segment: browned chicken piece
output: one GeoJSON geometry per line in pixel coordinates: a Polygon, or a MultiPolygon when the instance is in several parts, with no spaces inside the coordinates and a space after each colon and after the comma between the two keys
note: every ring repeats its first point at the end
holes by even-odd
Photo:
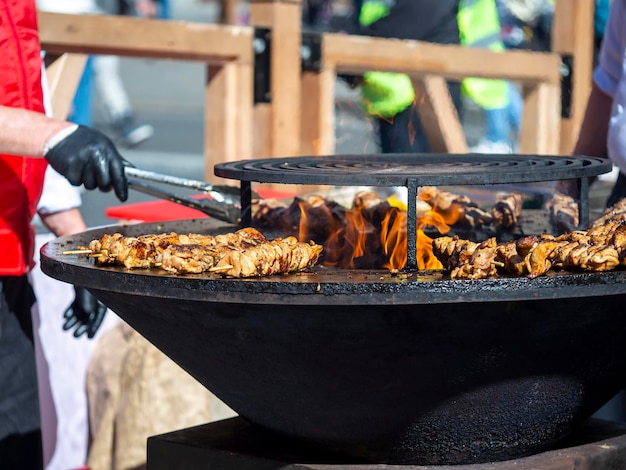
{"type": "Polygon", "coordinates": [[[590,228],[592,228],[604,225],[609,221],[622,221],[626,220],[626,198],[620,200],[610,207],[605,209],[603,215],[599,218],[594,221],[590,224],[590,228]]]}
{"type": "Polygon", "coordinates": [[[450,273],[451,279],[477,279],[495,274],[495,266],[494,262],[495,252],[495,239],[490,239],[479,244],[468,240],[461,239],[457,236],[451,237],[444,236],[433,240],[433,253],[442,264],[450,273]],[[477,254],[475,250],[479,250],[477,254]]]}
{"type": "Polygon", "coordinates": [[[368,191],[359,191],[354,197],[352,206],[353,208],[366,209],[374,207],[380,204],[387,204],[387,201],[374,192],[368,191]]]}
{"type": "Polygon", "coordinates": [[[578,269],[597,272],[610,270],[619,265],[619,256],[616,249],[612,246],[600,245],[592,245],[580,244],[568,251],[563,263],[564,268],[569,269],[578,269]]]}
{"type": "Polygon", "coordinates": [[[492,237],[482,242],[476,247],[469,260],[468,264],[471,268],[468,277],[470,279],[482,279],[496,274],[497,270],[494,262],[495,260],[495,252],[497,244],[495,237],[492,237]]]}
{"type": "Polygon", "coordinates": [[[616,220],[617,219],[612,219],[607,221],[604,225],[595,226],[591,228],[586,232],[588,236],[591,244],[607,244],[609,243],[613,233],[622,225],[624,224],[624,221],[616,220]]]}
{"type": "Polygon", "coordinates": [[[626,266],[626,222],[615,229],[610,239],[608,244],[616,249],[618,254],[621,266],[626,266]]]}
{"type": "Polygon", "coordinates": [[[503,266],[504,269],[509,273],[516,275],[523,275],[527,274],[526,264],[524,262],[524,258],[519,255],[516,248],[516,242],[514,241],[500,243],[496,248],[495,253],[495,261],[503,266]]]}
{"type": "Polygon", "coordinates": [[[225,253],[215,267],[215,271],[224,276],[240,278],[241,277],[251,277],[299,271],[312,267],[317,263],[323,246],[310,243],[299,242],[293,236],[285,239],[279,239],[241,251],[235,250],[225,253]]]}
{"type": "Polygon", "coordinates": [[[253,202],[252,209],[252,219],[255,223],[259,223],[271,227],[279,227],[279,221],[288,206],[282,201],[278,199],[262,199],[253,202]]]}
{"type": "Polygon", "coordinates": [[[540,239],[539,235],[530,235],[520,238],[515,241],[516,245],[516,250],[519,256],[525,259],[536,246],[540,239]]]}
{"type": "Polygon", "coordinates": [[[116,234],[110,235],[106,234],[99,240],[90,241],[89,248],[96,257],[99,264],[118,264],[123,265],[128,268],[145,268],[153,266],[157,263],[157,252],[152,245],[144,242],[135,237],[125,237],[117,232],[116,234]]]}
{"type": "Polygon", "coordinates": [[[241,229],[233,233],[221,234],[215,236],[215,242],[217,246],[223,246],[241,249],[261,244],[267,241],[263,234],[256,229],[250,227],[241,229]]]}
{"type": "Polygon", "coordinates": [[[546,204],[546,208],[548,209],[550,216],[550,221],[556,232],[560,234],[574,230],[579,224],[579,209],[578,204],[572,197],[556,192],[546,204]]]}
{"type": "Polygon", "coordinates": [[[100,239],[96,239],[91,241],[88,246],[92,253],[99,255],[98,263],[99,262],[103,264],[114,263],[116,258],[110,254],[110,248],[113,243],[120,239],[125,238],[119,233],[115,233],[113,234],[104,234],[100,239]]]}
{"type": "Polygon", "coordinates": [[[590,243],[591,239],[586,231],[577,230],[577,231],[568,232],[560,235],[555,239],[558,241],[574,242],[583,243],[590,243]]]}
{"type": "Polygon", "coordinates": [[[466,205],[470,204],[471,200],[467,196],[463,196],[439,189],[439,188],[432,186],[423,186],[418,188],[418,197],[428,203],[435,210],[439,212],[447,212],[452,208],[453,204],[466,205]]]}
{"type": "Polygon", "coordinates": [[[559,246],[560,242],[550,238],[539,238],[538,242],[535,245],[524,258],[525,265],[528,272],[527,277],[534,278],[545,274],[552,267],[555,254],[555,252],[559,246]]]}
{"type": "Polygon", "coordinates": [[[479,228],[486,225],[490,225],[493,220],[493,216],[489,213],[475,206],[465,206],[462,217],[456,223],[462,226],[466,226],[472,228],[479,228]]]}
{"type": "Polygon", "coordinates": [[[434,256],[441,262],[444,268],[450,271],[460,264],[469,259],[478,245],[478,243],[467,240],[461,239],[457,236],[452,237],[448,236],[434,238],[432,244],[434,256]]]}
{"type": "Polygon", "coordinates": [[[161,259],[161,268],[169,272],[180,273],[201,273],[206,271],[216,265],[221,255],[214,249],[205,246],[192,244],[180,245],[170,245],[163,251],[161,259]]]}
{"type": "Polygon", "coordinates": [[[434,211],[442,215],[447,223],[472,228],[479,228],[484,225],[488,225],[492,223],[492,215],[478,207],[469,197],[460,195],[445,191],[433,186],[423,186],[418,189],[418,197],[430,205],[434,211]]]}
{"type": "Polygon", "coordinates": [[[492,217],[492,222],[495,228],[500,230],[513,228],[519,224],[519,220],[522,213],[522,208],[523,202],[521,193],[498,193],[496,196],[496,201],[491,211],[492,217]]]}

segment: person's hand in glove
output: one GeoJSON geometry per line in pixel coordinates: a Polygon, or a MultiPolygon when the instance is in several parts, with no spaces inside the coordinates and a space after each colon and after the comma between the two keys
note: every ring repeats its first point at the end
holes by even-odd
{"type": "Polygon", "coordinates": [[[108,308],[85,289],[81,287],[75,286],[75,297],[72,303],[67,309],[64,314],[65,321],[62,329],[66,331],[76,327],[72,335],[77,338],[86,333],[89,339],[94,337],[104,318],[108,308]]]}
{"type": "Polygon", "coordinates": [[[125,174],[124,166],[133,166],[121,156],[112,141],[102,133],[94,129],[83,126],[69,126],[51,136],[45,143],[43,149],[43,155],[52,167],[59,173],[67,178],[71,184],[78,186],[82,184],[86,189],[91,190],[97,188],[106,192],[114,189],[116,195],[122,202],[128,198],[128,182],[125,174]]]}

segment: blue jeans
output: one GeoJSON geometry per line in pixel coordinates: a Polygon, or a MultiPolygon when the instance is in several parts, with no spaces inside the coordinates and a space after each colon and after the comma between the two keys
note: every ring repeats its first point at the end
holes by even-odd
{"type": "Polygon", "coordinates": [[[504,142],[508,143],[515,142],[519,132],[521,119],[523,108],[523,99],[519,91],[513,84],[509,84],[508,89],[508,103],[506,107],[495,109],[485,109],[486,129],[485,136],[488,141],[493,142],[504,142]],[[513,132],[514,138],[510,137],[513,132]]]}
{"type": "MultiPolygon", "coordinates": [[[[407,108],[396,115],[392,118],[387,119],[383,118],[376,118],[381,149],[381,153],[428,153],[432,152],[431,146],[427,139],[426,133],[422,126],[416,106],[412,104],[407,108]]],[[[462,108],[460,82],[448,82],[448,89],[453,103],[460,116],[462,108]]]]}
{"type": "Polygon", "coordinates": [[[92,59],[90,56],[87,60],[86,64],[74,97],[72,112],[68,120],[77,124],[87,126],[93,126],[92,115],[93,91],[92,80],[92,74],[91,65],[92,59]]]}

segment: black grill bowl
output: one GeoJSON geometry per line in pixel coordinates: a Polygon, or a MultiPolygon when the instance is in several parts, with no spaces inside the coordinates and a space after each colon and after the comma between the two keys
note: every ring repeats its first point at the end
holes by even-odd
{"type": "Polygon", "coordinates": [[[42,268],[49,276],[87,288],[134,328],[251,423],[291,439],[326,448],[362,462],[430,464],[468,464],[517,458],[543,450],[573,430],[626,384],[626,318],[620,306],[626,301],[626,271],[586,274],[560,273],[535,279],[507,278],[473,281],[452,281],[440,272],[399,273],[331,270],[319,267],[310,273],[244,280],[224,279],[210,275],[171,276],[151,271],[96,267],[87,257],[61,254],[115,230],[131,235],[172,231],[206,233],[234,230],[230,227],[218,228],[203,220],[102,228],[53,241],[42,248],[42,268]]]}

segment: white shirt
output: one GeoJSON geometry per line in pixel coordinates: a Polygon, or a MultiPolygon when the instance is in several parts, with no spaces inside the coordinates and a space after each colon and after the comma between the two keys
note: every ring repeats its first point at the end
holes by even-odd
{"type": "Polygon", "coordinates": [[[95,0],[36,0],[36,5],[39,10],[59,13],[74,14],[93,14],[98,13],[98,8],[95,0]]]}
{"type": "Polygon", "coordinates": [[[622,172],[626,174],[626,115],[625,111],[626,105],[626,0],[613,0],[606,27],[599,59],[599,64],[594,73],[594,81],[599,88],[613,99],[613,103],[607,139],[608,154],[614,164],[618,166],[622,172]]]}

